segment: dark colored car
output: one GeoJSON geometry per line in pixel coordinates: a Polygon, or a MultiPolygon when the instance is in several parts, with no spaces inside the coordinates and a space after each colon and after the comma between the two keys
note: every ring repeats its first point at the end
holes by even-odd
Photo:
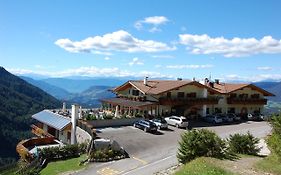
{"type": "Polygon", "coordinates": [[[163,118],[155,118],[149,121],[153,122],[158,128],[159,129],[168,129],[168,125],[167,121],[163,118]]]}
{"type": "Polygon", "coordinates": [[[155,124],[152,122],[148,120],[138,120],[140,121],[136,121],[133,125],[135,126],[134,127],[144,130],[146,132],[155,132],[157,131],[157,127],[156,124],[155,124]]]}

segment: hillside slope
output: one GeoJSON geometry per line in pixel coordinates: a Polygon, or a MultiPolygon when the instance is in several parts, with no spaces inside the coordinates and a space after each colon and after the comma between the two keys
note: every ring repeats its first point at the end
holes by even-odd
{"type": "Polygon", "coordinates": [[[1,141],[0,148],[0,164],[7,163],[9,159],[15,159],[17,156],[15,149],[17,143],[21,140],[30,136],[31,115],[44,109],[51,108],[56,108],[60,106],[60,102],[56,99],[42,90],[30,84],[5,70],[3,67],[0,67],[0,137],[1,141]]]}
{"type": "Polygon", "coordinates": [[[276,95],[273,97],[271,97],[267,98],[271,101],[277,102],[281,102],[281,82],[259,82],[254,84],[256,85],[274,94],[276,95]]]}
{"type": "Polygon", "coordinates": [[[74,94],[67,100],[69,101],[80,104],[84,107],[100,107],[100,99],[106,98],[110,98],[116,96],[110,91],[108,90],[112,88],[113,87],[105,86],[93,86],[88,89],[82,92],[83,93],[74,94]]]}
{"type": "Polygon", "coordinates": [[[29,77],[19,77],[31,84],[37,87],[38,87],[46,92],[51,95],[57,98],[58,99],[59,99],[63,100],[68,98],[71,94],[72,93],[70,93],[66,90],[62,88],[52,85],[41,80],[35,80],[29,77]]]}

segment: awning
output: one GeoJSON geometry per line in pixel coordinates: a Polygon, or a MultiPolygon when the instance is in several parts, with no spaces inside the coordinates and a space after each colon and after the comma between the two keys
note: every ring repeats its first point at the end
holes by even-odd
{"type": "Polygon", "coordinates": [[[44,110],[40,112],[33,115],[32,116],[32,117],[40,122],[52,127],[56,129],[61,131],[62,130],[70,124],[71,124],[70,118],[67,118],[58,114],[52,112],[48,110],[44,110]]]}
{"type": "Polygon", "coordinates": [[[146,102],[139,101],[135,101],[126,99],[118,98],[112,98],[108,99],[102,99],[101,101],[106,103],[110,103],[110,104],[123,106],[127,107],[136,108],[142,108],[148,106],[156,105],[159,103],[155,102],[145,101],[146,102]]]}

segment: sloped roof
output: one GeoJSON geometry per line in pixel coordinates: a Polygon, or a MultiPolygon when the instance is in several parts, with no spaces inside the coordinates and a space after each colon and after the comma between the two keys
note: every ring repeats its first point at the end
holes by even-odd
{"type": "Polygon", "coordinates": [[[211,88],[219,92],[220,93],[225,94],[230,93],[235,91],[240,90],[246,87],[248,87],[256,90],[260,92],[265,96],[273,96],[275,95],[263,89],[252,84],[239,84],[223,83],[218,83],[220,84],[214,83],[214,88],[211,88]]]}
{"type": "Polygon", "coordinates": [[[40,122],[52,127],[56,129],[61,131],[62,130],[70,124],[71,124],[70,118],[67,118],[58,114],[56,114],[48,110],[44,110],[40,112],[33,115],[32,116],[32,117],[40,122]]]}
{"type": "MultiPolygon", "coordinates": [[[[131,80],[116,88],[114,91],[118,91],[122,90],[126,88],[130,85],[135,87],[137,89],[145,94],[152,94],[156,95],[159,94],[175,89],[179,88],[186,85],[194,85],[199,87],[206,88],[210,89],[212,91],[212,89],[204,85],[203,85],[196,81],[184,80],[149,80],[147,81],[147,85],[144,85],[143,81],[139,80],[131,80]]],[[[213,90],[215,93],[216,91],[213,90]]]]}

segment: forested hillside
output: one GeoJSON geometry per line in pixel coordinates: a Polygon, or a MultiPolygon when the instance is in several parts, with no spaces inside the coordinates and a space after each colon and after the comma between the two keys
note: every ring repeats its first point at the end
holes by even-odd
{"type": "Polygon", "coordinates": [[[60,106],[60,102],[52,96],[48,94],[42,90],[30,84],[5,70],[3,67],[0,67],[0,137],[1,141],[0,148],[0,166],[8,162],[13,159],[15,160],[17,158],[17,154],[15,150],[17,143],[21,140],[30,136],[31,115],[44,109],[51,108],[56,108],[60,106]]]}

